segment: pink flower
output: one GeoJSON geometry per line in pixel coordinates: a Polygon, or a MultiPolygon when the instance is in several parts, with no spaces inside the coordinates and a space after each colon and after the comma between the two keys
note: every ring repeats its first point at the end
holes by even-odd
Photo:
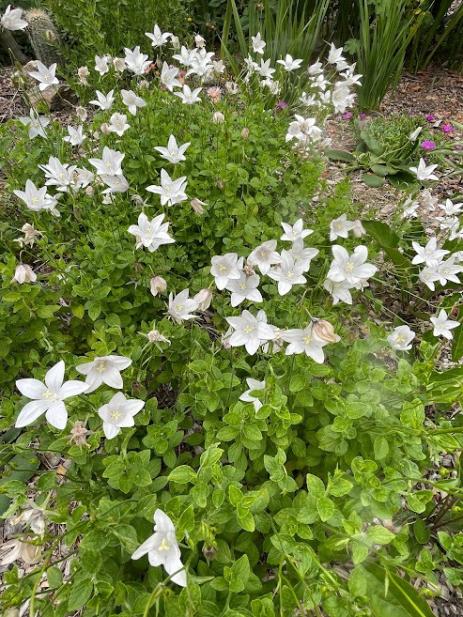
{"type": "Polygon", "coordinates": [[[287,102],[283,100],[278,100],[275,107],[277,111],[279,111],[287,108],[288,107],[288,103],[287,102]]]}
{"type": "Polygon", "coordinates": [[[436,119],[435,115],[431,114],[427,114],[425,117],[425,119],[429,122],[435,122],[436,120],[436,119]]]}
{"type": "Polygon", "coordinates": [[[367,116],[368,115],[364,112],[361,112],[359,115],[359,119],[362,121],[366,120],[367,116]]]}
{"type": "Polygon", "coordinates": [[[346,111],[348,112],[344,112],[341,117],[342,117],[342,119],[347,121],[351,120],[353,116],[352,112],[346,111]]]}
{"type": "Polygon", "coordinates": [[[430,140],[424,140],[420,145],[422,146],[420,147],[426,151],[431,151],[435,149],[436,148],[436,144],[434,141],[430,140]]]}
{"type": "Polygon", "coordinates": [[[454,131],[455,130],[452,124],[448,123],[444,123],[441,128],[444,133],[447,134],[448,134],[454,131]]]}

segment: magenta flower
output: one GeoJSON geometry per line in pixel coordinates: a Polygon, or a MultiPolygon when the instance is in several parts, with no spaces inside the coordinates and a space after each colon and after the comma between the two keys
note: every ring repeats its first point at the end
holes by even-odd
{"type": "Polygon", "coordinates": [[[363,121],[367,118],[367,114],[365,112],[361,112],[359,115],[359,119],[362,121],[363,121]]]}
{"type": "Polygon", "coordinates": [[[352,112],[346,111],[348,112],[344,112],[341,117],[342,117],[342,119],[347,121],[352,119],[353,115],[352,112]]]}
{"type": "Polygon", "coordinates": [[[425,117],[425,119],[429,122],[435,122],[436,118],[435,115],[431,114],[427,114],[425,117]]]}
{"type": "Polygon", "coordinates": [[[431,151],[435,149],[436,149],[436,144],[434,141],[430,140],[424,140],[420,145],[422,149],[423,149],[426,151],[431,151]]]}
{"type": "Polygon", "coordinates": [[[278,102],[277,100],[276,106],[275,106],[278,111],[285,109],[288,107],[288,103],[287,102],[283,100],[279,100],[278,102]]]}
{"type": "Polygon", "coordinates": [[[444,123],[441,128],[444,133],[447,134],[448,134],[454,131],[455,130],[452,124],[448,123],[444,123]]]}

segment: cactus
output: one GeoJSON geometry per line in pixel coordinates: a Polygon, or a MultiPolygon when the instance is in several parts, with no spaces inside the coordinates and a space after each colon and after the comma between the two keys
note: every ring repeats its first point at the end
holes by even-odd
{"type": "Polygon", "coordinates": [[[62,59],[60,51],[61,43],[60,37],[56,28],[50,16],[44,11],[40,9],[31,9],[25,13],[25,18],[28,23],[27,32],[30,43],[34,51],[36,58],[48,66],[54,63],[60,63],[62,59]]]}

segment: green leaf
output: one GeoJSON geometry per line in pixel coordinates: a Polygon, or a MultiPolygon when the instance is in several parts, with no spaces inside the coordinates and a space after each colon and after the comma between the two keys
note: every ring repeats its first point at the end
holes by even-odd
{"type": "Polygon", "coordinates": [[[175,482],[179,484],[184,484],[193,483],[197,480],[197,475],[195,471],[190,467],[186,465],[182,465],[177,467],[170,473],[168,477],[169,481],[175,482]]]}
{"type": "Polygon", "coordinates": [[[456,320],[460,322],[459,326],[453,330],[454,334],[452,345],[452,360],[457,363],[463,356],[463,307],[461,307],[459,311],[458,316],[456,320]]]}
{"type": "Polygon", "coordinates": [[[374,238],[377,243],[386,253],[390,258],[394,264],[403,268],[407,268],[411,266],[411,262],[401,254],[398,249],[400,241],[400,239],[394,231],[386,223],[379,221],[363,220],[362,223],[367,232],[374,238]]]}
{"type": "Polygon", "coordinates": [[[376,525],[371,527],[367,531],[367,538],[374,544],[385,545],[390,543],[394,539],[395,535],[390,531],[384,527],[380,525],[376,525]]]}
{"type": "Polygon", "coordinates": [[[93,589],[93,582],[89,579],[85,579],[75,583],[71,583],[72,586],[68,601],[68,611],[74,611],[78,610],[84,606],[89,599],[92,593],[93,589]]]}
{"type": "Polygon", "coordinates": [[[385,181],[384,177],[374,174],[363,174],[362,177],[363,182],[368,186],[374,188],[378,188],[384,185],[385,181]]]}
{"type": "Polygon", "coordinates": [[[306,476],[306,482],[309,493],[316,497],[320,497],[325,496],[325,487],[324,483],[318,476],[308,473],[306,476]]]}
{"type": "MultiPolygon", "coordinates": [[[[394,573],[376,564],[370,564],[365,568],[386,588],[385,582],[388,581],[387,587],[388,593],[405,612],[408,617],[436,617],[425,600],[420,596],[417,590],[404,579],[398,576],[394,573]]],[[[396,617],[401,617],[398,613],[396,617]]]]}
{"type": "Polygon", "coordinates": [[[231,568],[229,583],[229,588],[231,592],[238,593],[242,592],[246,586],[251,572],[250,567],[248,556],[245,554],[235,562],[231,568]]]}
{"type": "Polygon", "coordinates": [[[328,497],[323,496],[317,499],[317,510],[319,515],[322,522],[326,522],[334,513],[336,508],[334,502],[328,497]]]}
{"type": "Polygon", "coordinates": [[[389,452],[389,447],[388,442],[385,438],[381,436],[377,436],[374,441],[374,451],[376,460],[381,460],[386,458],[389,452]]]}
{"type": "Polygon", "coordinates": [[[136,531],[132,526],[125,524],[121,524],[116,526],[111,530],[113,535],[120,540],[121,543],[128,553],[133,553],[139,544],[136,531]]]}
{"type": "Polygon", "coordinates": [[[356,160],[354,155],[350,152],[345,150],[335,149],[330,149],[326,151],[327,158],[333,161],[352,162],[356,160]]]}

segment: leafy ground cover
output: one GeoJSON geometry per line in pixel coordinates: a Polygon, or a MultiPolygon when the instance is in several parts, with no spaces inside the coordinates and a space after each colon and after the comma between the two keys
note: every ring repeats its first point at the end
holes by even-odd
{"type": "MultiPolygon", "coordinates": [[[[386,133],[377,119],[363,126],[375,156],[379,139],[406,152],[395,215],[385,223],[352,202],[348,167],[339,166],[342,176],[333,183],[327,155],[332,148],[324,127],[333,114],[352,114],[358,77],[341,50],[332,46],[326,62],[305,66],[296,58],[266,61],[264,40],[256,38],[240,78],[235,81],[198,36],[185,48],[156,27],[140,45],[158,57],[155,63],[138,48],[126,49],[124,59],[101,56],[74,76],[81,101],[67,125],[48,118],[42,102],[25,117],[2,126],[1,305],[1,456],[7,472],[0,486],[3,515],[13,532],[0,551],[3,574],[2,606],[5,615],[150,615],[251,616],[297,615],[432,616],[431,600],[462,582],[461,473],[459,464],[463,427],[458,411],[463,387],[461,308],[462,237],[459,193],[436,201],[433,226],[421,223],[422,201],[443,176],[460,174],[458,149],[448,152],[442,127],[401,119],[386,133]],[[437,143],[430,155],[421,147],[425,136],[437,143]]],[[[40,64],[28,72],[44,92],[61,80],[60,72],[40,64]]],[[[365,119],[347,118],[354,128],[365,119]]]]}

